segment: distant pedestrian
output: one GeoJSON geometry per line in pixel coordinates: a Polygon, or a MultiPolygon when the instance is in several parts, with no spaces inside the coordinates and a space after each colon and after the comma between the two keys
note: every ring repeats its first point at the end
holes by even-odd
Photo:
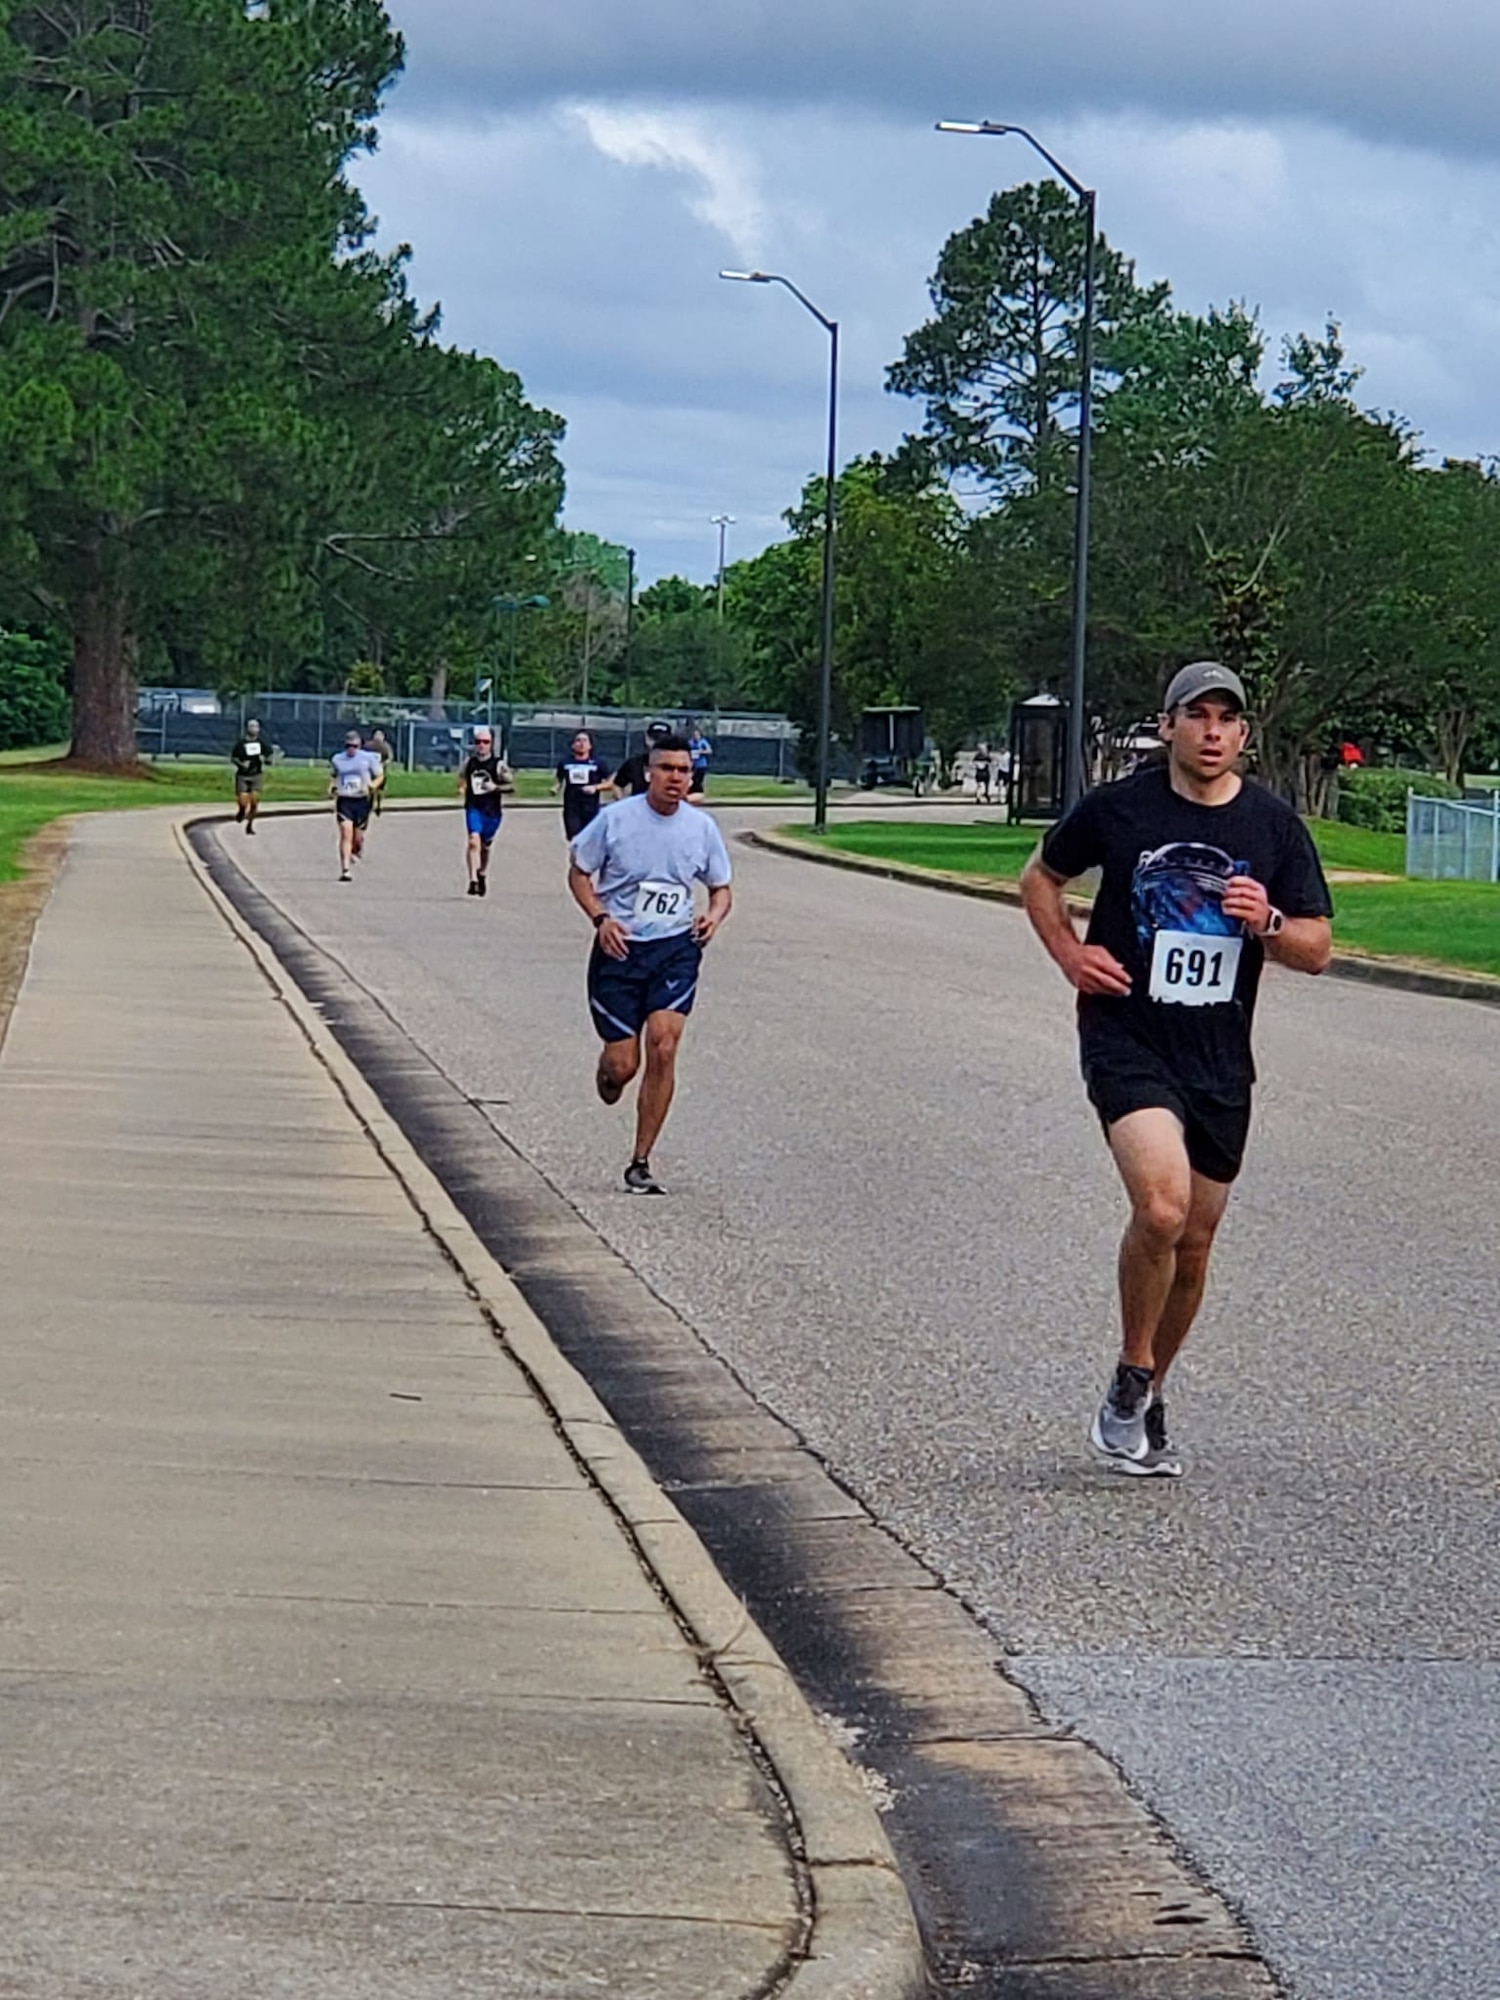
{"type": "Polygon", "coordinates": [[[373,812],[376,817],[381,816],[389,773],[389,767],[394,756],[393,748],[381,728],[377,727],[370,735],[368,750],[379,757],[381,764],[381,782],[373,797],[373,812]]]}
{"type": "Polygon", "coordinates": [[[363,856],[366,833],[374,799],[383,780],[383,768],[378,755],[364,748],[359,730],[351,729],[346,734],[344,750],[331,757],[332,777],[329,789],[334,800],[339,843],[340,882],[351,880],[353,867],[363,856]]]}
{"type": "Polygon", "coordinates": [[[487,893],[487,877],[492,845],[502,825],[504,793],[513,787],[509,768],[495,750],[493,732],[488,725],[478,725],[474,731],[472,751],[459,769],[459,789],[465,808],[468,881],[467,894],[483,898],[487,893]]]}
{"type": "Polygon", "coordinates": [[[259,806],[265,770],[268,760],[268,746],[262,738],[260,721],[251,718],[245,723],[243,735],[237,740],[230,754],[234,767],[237,810],[236,821],[245,827],[247,835],[255,833],[255,819],[259,806]]]}
{"type": "Polygon", "coordinates": [[[612,779],[613,787],[622,798],[644,793],[647,786],[647,774],[650,755],[653,746],[672,734],[671,726],[663,721],[654,721],[645,728],[642,750],[626,758],[617,769],[612,779]]]}
{"type": "Polygon", "coordinates": [[[709,764],[714,752],[713,744],[705,735],[700,724],[695,721],[690,725],[687,735],[688,750],[692,761],[692,777],[690,796],[701,797],[705,792],[709,764]]]}
{"type": "Polygon", "coordinates": [[[1329,963],[1331,903],[1316,849],[1294,809],[1237,771],[1249,734],[1241,679],[1215,662],[1182,668],[1166,689],[1159,726],[1167,760],[1089,792],[1045,837],[1022,877],[1026,911],[1045,948],[1076,990],[1083,1076],[1132,1208],[1118,1260],[1123,1350],[1089,1439],[1112,1468],[1135,1475],[1177,1477],[1182,1469],[1167,1433],[1163,1385],[1201,1304],[1211,1248],[1241,1164],[1251,1119],[1253,1012],[1264,958],[1315,975],[1329,963]],[[1103,872],[1084,940],[1078,937],[1064,900],[1065,883],[1097,867],[1103,872]]]}
{"type": "Polygon", "coordinates": [[[975,753],[973,766],[976,801],[990,804],[993,778],[993,758],[988,744],[981,742],[975,753]]]}
{"type": "Polygon", "coordinates": [[[572,740],[570,754],[558,763],[555,772],[554,796],[560,789],[562,797],[562,818],[565,835],[570,842],[596,817],[602,806],[602,793],[611,783],[608,771],[594,756],[591,736],[581,730],[572,740]]]}
{"type": "Polygon", "coordinates": [[[599,814],[571,845],[569,889],[594,926],[596,937],[588,968],[588,995],[594,1026],[604,1044],[595,1077],[596,1091],[605,1104],[615,1104],[645,1063],[637,1101],[634,1151],[624,1179],[630,1193],[661,1195],[649,1160],[674,1096],[677,1052],[697,990],[702,954],[732,907],[731,866],[719,828],[711,816],[686,802],[692,765],[685,738],[669,735],[652,746],[647,790],[599,814]],[[694,889],[701,881],[709,890],[707,909],[695,915],[694,889]]]}

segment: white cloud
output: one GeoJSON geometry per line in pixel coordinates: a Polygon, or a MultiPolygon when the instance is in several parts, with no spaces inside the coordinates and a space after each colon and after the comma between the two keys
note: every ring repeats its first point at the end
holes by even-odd
{"type": "Polygon", "coordinates": [[[689,176],[699,187],[687,202],[690,212],[726,239],[736,254],[752,263],[760,257],[768,221],[760,192],[758,167],[751,153],[710,133],[704,120],[692,112],[578,102],[568,107],[569,114],[581,124],[595,148],[607,158],[627,167],[660,169],[689,176]]]}

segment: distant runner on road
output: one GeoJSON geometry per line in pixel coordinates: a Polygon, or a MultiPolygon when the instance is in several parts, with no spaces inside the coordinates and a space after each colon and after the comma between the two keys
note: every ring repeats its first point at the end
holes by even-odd
{"type": "Polygon", "coordinates": [[[244,734],[233,746],[231,756],[234,767],[237,810],[236,821],[245,825],[246,834],[254,834],[265,768],[269,760],[269,747],[262,738],[260,721],[251,718],[245,723],[244,734]]]}
{"type": "Polygon", "coordinates": [[[636,1109],[635,1149],[624,1178],[629,1192],[663,1194],[651,1171],[650,1156],[673,1101],[677,1052],[696,993],[702,953],[732,908],[731,865],[720,831],[710,815],[686,802],[693,767],[685,738],[668,734],[650,749],[647,790],[599,814],[572,844],[568,887],[597,932],[587,974],[591,1016],[604,1045],[596,1074],[597,1093],[606,1104],[617,1103],[645,1060],[636,1109]],[[694,914],[694,886],[701,881],[710,890],[706,912],[694,914]]]}
{"type": "Polygon", "coordinates": [[[485,724],[474,729],[473,750],[460,767],[457,779],[465,810],[468,879],[467,894],[483,898],[487,893],[487,877],[492,844],[502,825],[504,792],[513,784],[507,764],[494,751],[493,731],[485,724]]]}
{"type": "Polygon", "coordinates": [[[706,736],[700,724],[695,721],[690,726],[687,736],[688,749],[692,760],[692,780],[690,796],[697,797],[704,795],[710,761],[714,753],[713,743],[706,736]]]}
{"type": "Polygon", "coordinates": [[[1202,661],[1181,669],[1167,688],[1159,727],[1168,759],[1087,794],[1045,837],[1021,878],[1026,911],[1044,946],[1079,994],[1077,1011],[1084,1081],[1132,1206],[1118,1261],[1123,1343],[1118,1365],[1089,1437],[1113,1469],[1140,1476],[1179,1476],[1183,1468],[1168,1439],[1163,1385],[1201,1304],[1211,1247],[1241,1163],[1251,1120],[1253,1014],[1264,957],[1312,975],[1324,971],[1331,955],[1331,903],[1316,849],[1294,809],[1237,771],[1248,737],[1245,689],[1234,671],[1202,661]],[[1097,866],[1103,874],[1084,940],[1079,939],[1064,900],[1064,884],[1097,866]]]}
{"type": "Polygon", "coordinates": [[[644,793],[647,785],[647,771],[652,747],[672,734],[670,724],[658,721],[648,724],[645,730],[642,750],[626,758],[617,769],[612,780],[613,787],[623,798],[644,793]]]}
{"type": "Polygon", "coordinates": [[[367,749],[381,760],[381,782],[373,797],[373,812],[376,817],[381,816],[389,769],[394,753],[392,746],[381,728],[373,729],[367,749]]]}
{"type": "Polygon", "coordinates": [[[570,754],[556,765],[554,791],[561,790],[564,833],[570,842],[595,818],[602,807],[601,791],[611,785],[608,770],[594,756],[591,736],[581,730],[572,740],[570,754]]]}
{"type": "Polygon", "coordinates": [[[329,790],[335,802],[340,864],[340,882],[351,880],[353,864],[361,858],[373,800],[383,780],[383,768],[379,756],[363,747],[359,731],[351,729],[346,735],[344,750],[331,757],[332,777],[329,790]]]}

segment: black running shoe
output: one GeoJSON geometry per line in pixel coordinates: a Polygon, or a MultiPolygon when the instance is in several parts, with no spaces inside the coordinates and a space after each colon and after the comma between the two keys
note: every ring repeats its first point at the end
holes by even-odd
{"type": "Polygon", "coordinates": [[[487,876],[482,872],[476,879],[476,893],[481,899],[487,896],[487,876]]]}
{"type": "Polygon", "coordinates": [[[662,1195],[666,1192],[655,1180],[648,1162],[635,1159],[626,1170],[624,1177],[626,1189],[634,1194],[653,1195],[662,1195]]]}
{"type": "Polygon", "coordinates": [[[479,888],[477,878],[471,878],[467,886],[467,895],[472,896],[478,896],[481,892],[479,888]]]}

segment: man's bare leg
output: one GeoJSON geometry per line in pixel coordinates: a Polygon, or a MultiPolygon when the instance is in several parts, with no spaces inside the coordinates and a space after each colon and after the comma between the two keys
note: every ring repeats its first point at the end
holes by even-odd
{"type": "Polygon", "coordinates": [[[1177,1245],[1173,1282],[1157,1322],[1153,1343],[1155,1393],[1160,1397],[1165,1378],[1194,1322],[1202,1300],[1213,1241],[1227,1206],[1231,1186],[1192,1172],[1188,1217],[1177,1245]]]}
{"type": "Polygon", "coordinates": [[[648,1016],[645,1028],[645,1069],[637,1099],[636,1141],[634,1157],[637,1162],[647,1161],[664,1124],[674,1096],[676,1056],[686,1023],[686,1017],[673,1010],[660,1010],[648,1016]]]}
{"type": "Polygon", "coordinates": [[[600,1097],[607,1103],[615,1103],[639,1071],[641,1060],[641,1043],[639,1037],[628,1037],[606,1043],[601,1051],[596,1078],[600,1097]]]}
{"type": "Polygon", "coordinates": [[[1108,1141],[1131,1204],[1131,1218],[1121,1243],[1118,1268],[1122,1327],[1122,1359],[1135,1368],[1154,1370],[1156,1334],[1176,1278],[1179,1246],[1187,1225],[1192,1199],[1192,1176],[1182,1127],[1175,1115],[1162,1107],[1148,1107],[1117,1120],[1108,1130],[1108,1141]]]}

